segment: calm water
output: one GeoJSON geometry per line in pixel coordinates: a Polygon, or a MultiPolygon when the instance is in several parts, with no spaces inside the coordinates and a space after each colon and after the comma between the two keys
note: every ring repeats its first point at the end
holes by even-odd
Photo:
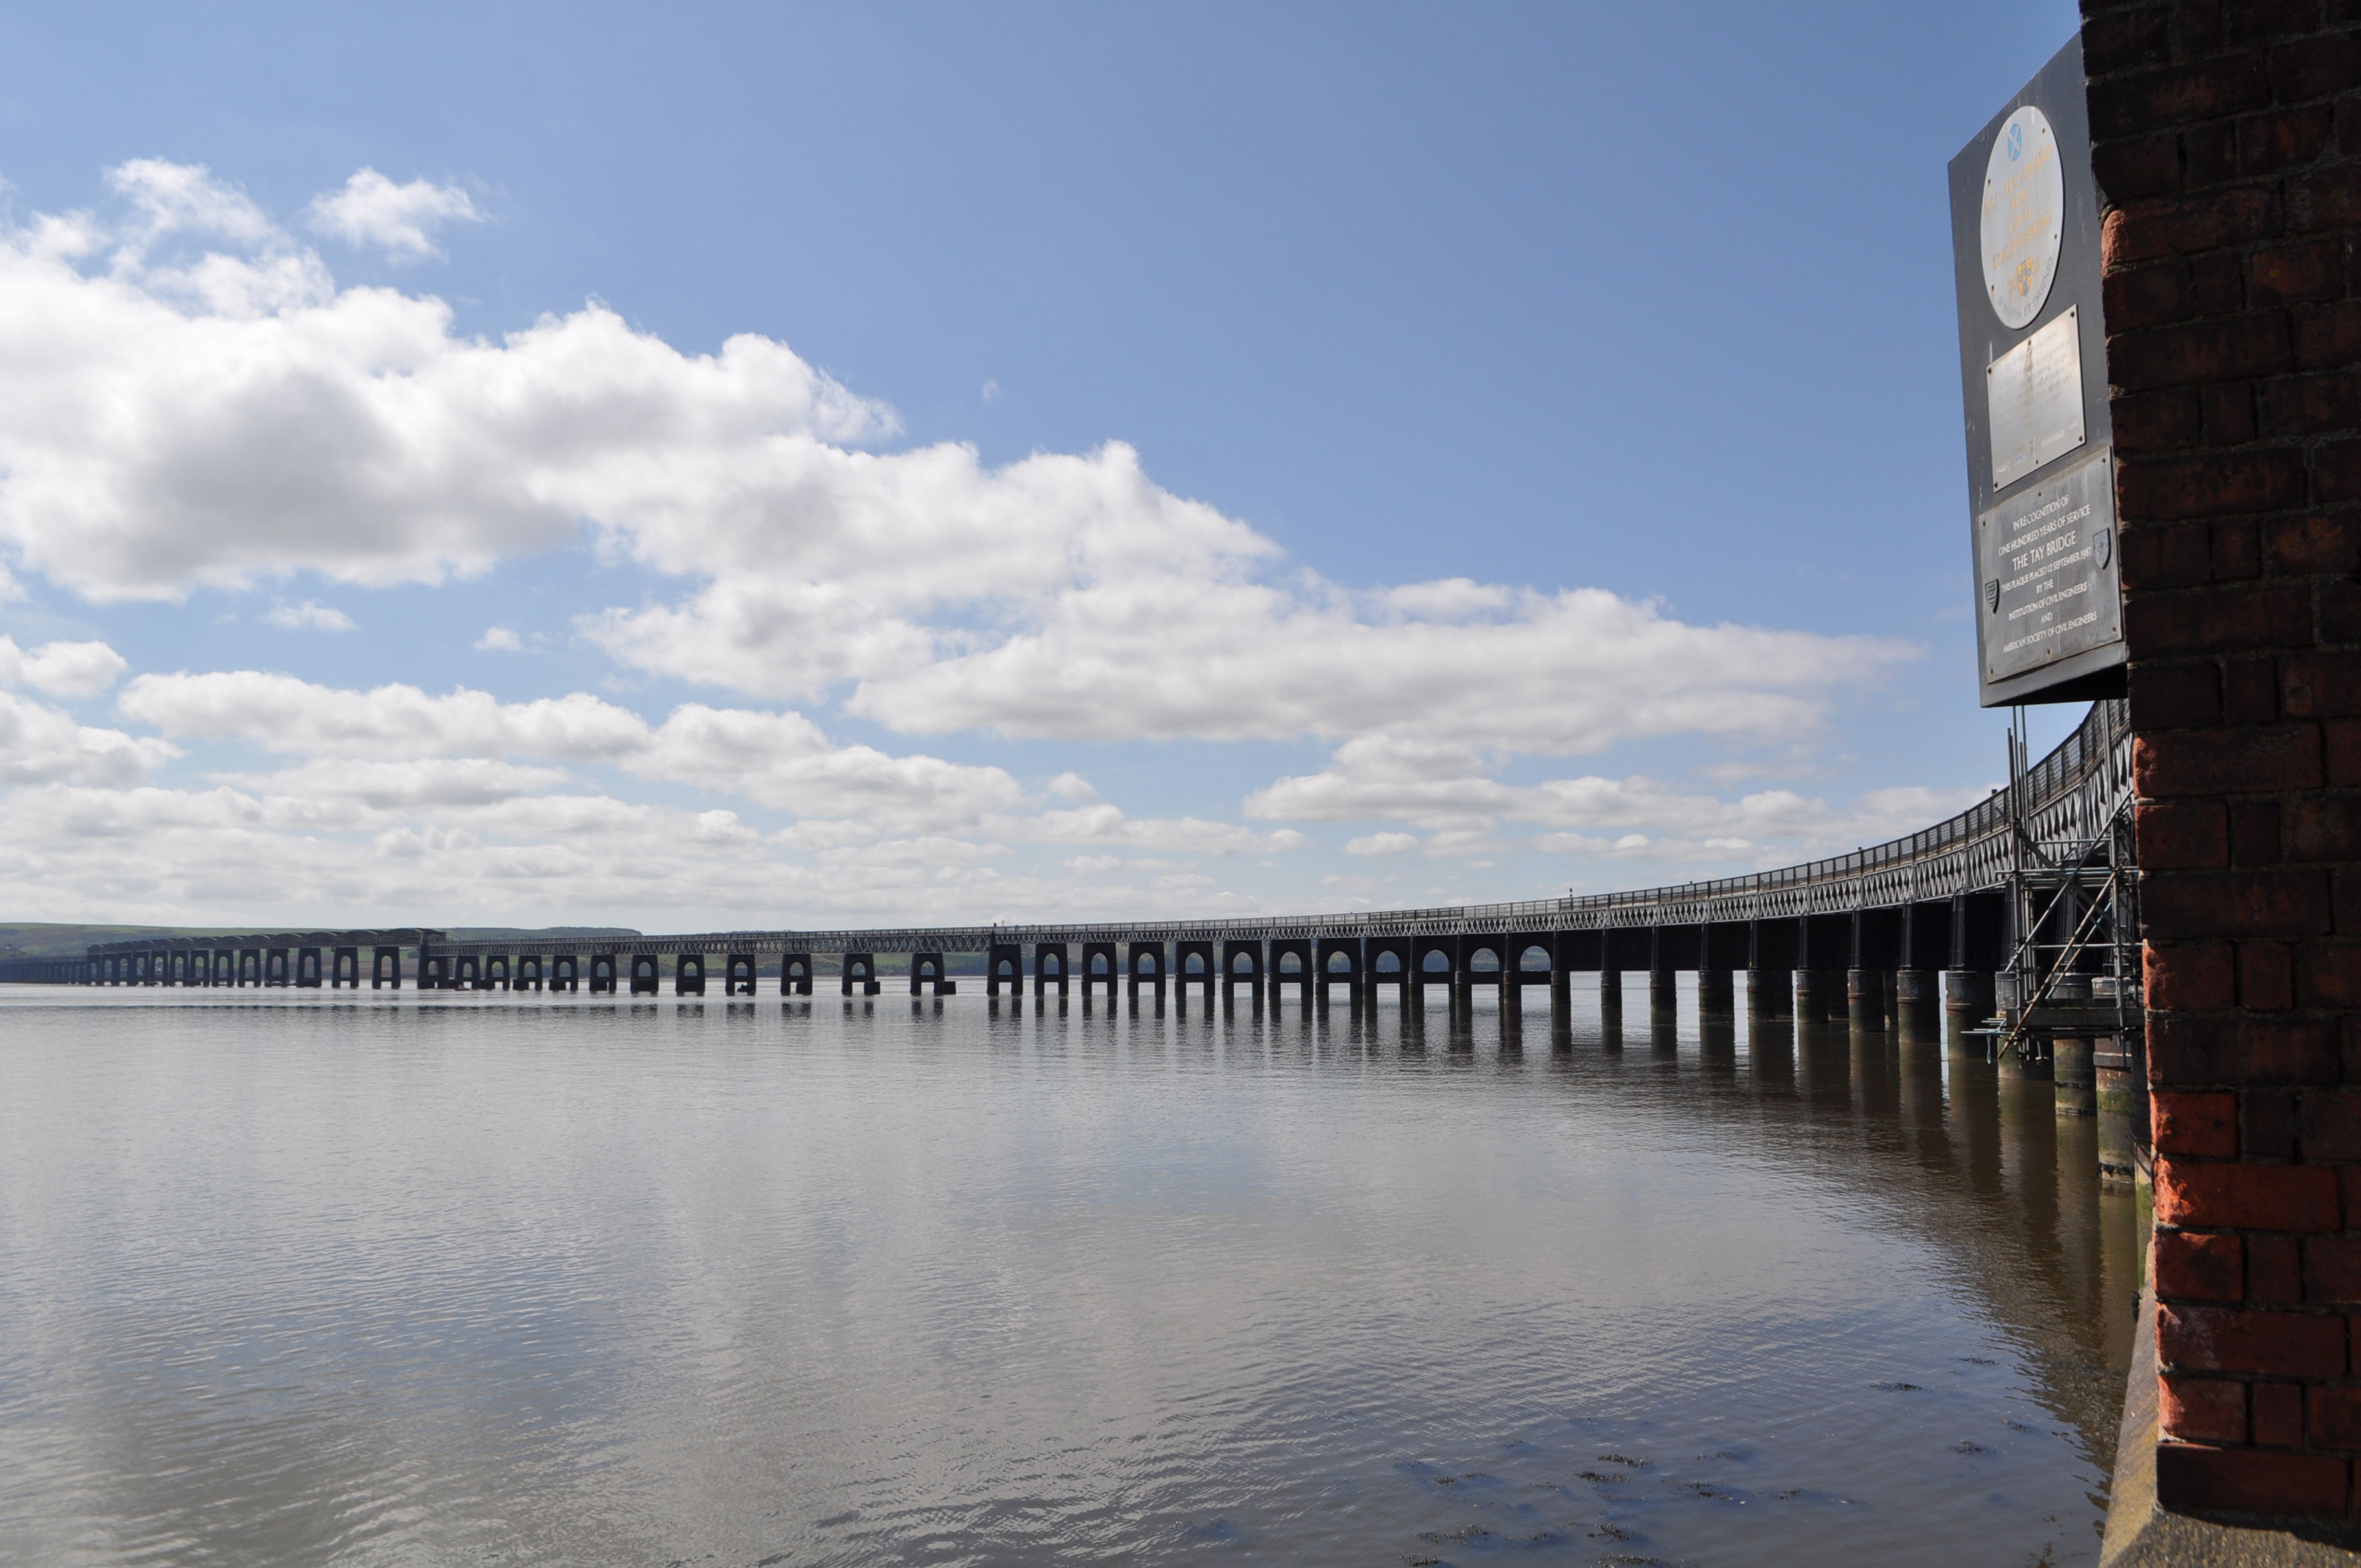
{"type": "Polygon", "coordinates": [[[2131,1323],[2133,1213],[2095,1186],[2091,1131],[1935,1045],[1832,1035],[1653,1039],[1642,1022],[1609,1050],[1581,992],[1569,1050],[1537,1018],[1509,1049],[1491,1013],[1458,1049],[1439,1014],[1407,1045],[1395,1014],[1146,1014],[901,998],[723,1003],[8,989],[0,1013],[0,1561],[31,1564],[1477,1563],[2013,1564],[2093,1560],[2131,1323]]]}

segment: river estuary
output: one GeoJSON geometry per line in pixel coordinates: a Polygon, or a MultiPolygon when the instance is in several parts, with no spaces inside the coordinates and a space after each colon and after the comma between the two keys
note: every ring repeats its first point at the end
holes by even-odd
{"type": "Polygon", "coordinates": [[[1536,1020],[1508,1046],[1488,1006],[1459,1045],[1441,1014],[1406,1041],[1396,1010],[1117,1009],[971,997],[660,1002],[495,995],[90,991],[14,985],[0,995],[0,1558],[27,1564],[1679,1563],[2065,1564],[2094,1560],[2131,1332],[2136,1214],[2093,1177],[2092,1127],[2054,1120],[2048,1084],[2012,1084],[1938,1040],[1747,1027],[1652,1036],[1638,986],[1617,1049],[1579,989],[1570,1049],[1536,1020]]]}

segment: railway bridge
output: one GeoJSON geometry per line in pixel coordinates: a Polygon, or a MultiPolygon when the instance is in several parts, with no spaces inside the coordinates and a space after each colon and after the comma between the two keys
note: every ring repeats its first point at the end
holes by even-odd
{"type": "Polygon", "coordinates": [[[1901,839],[1803,865],[1685,885],[1524,902],[1268,918],[692,933],[564,944],[455,940],[425,927],[138,939],[92,946],[82,958],[0,965],[0,979],[104,985],[326,988],[393,987],[602,994],[755,995],[768,981],[783,995],[809,995],[831,983],[846,996],[880,992],[880,954],[906,955],[912,994],[950,992],[953,956],[982,957],[986,992],[1176,994],[1233,995],[1325,1005],[1337,990],[1357,1003],[1391,991],[1414,1016],[1435,988],[1462,1017],[1479,989],[1496,991],[1506,1020],[1521,1016],[1527,989],[1545,990],[1554,1021],[1565,1020],[1573,974],[1596,974],[1601,1009],[1620,1017],[1626,974],[1645,973],[1652,1018],[1671,1016],[1680,971],[1692,971],[1703,1016],[1734,1014],[1741,971],[1751,1015],[1810,1020],[1844,1016],[1872,1027],[1916,1004],[1983,1015],[2042,987],[2136,1005],[2129,892],[2130,733],[2122,703],[2100,701],[2062,744],[2036,763],[2013,741],[2011,784],[1965,812],[1901,839]]]}

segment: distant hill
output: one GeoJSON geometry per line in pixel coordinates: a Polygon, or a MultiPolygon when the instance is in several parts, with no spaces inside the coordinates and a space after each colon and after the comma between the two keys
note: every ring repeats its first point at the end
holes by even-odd
{"type": "MultiPolygon", "coordinates": [[[[153,937],[212,937],[248,935],[258,930],[254,927],[173,927],[90,925],[53,923],[0,923],[0,958],[49,958],[79,956],[91,945],[153,937]]],[[[443,927],[451,940],[516,939],[521,945],[533,939],[627,939],[642,934],[634,928],[599,927],[567,927],[533,928],[443,927]]]]}

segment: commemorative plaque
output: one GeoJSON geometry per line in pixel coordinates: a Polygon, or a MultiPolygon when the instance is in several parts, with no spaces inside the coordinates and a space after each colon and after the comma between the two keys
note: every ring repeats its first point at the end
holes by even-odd
{"type": "Polygon", "coordinates": [[[2120,596],[2114,591],[2112,459],[2103,452],[2042,482],[2017,488],[1976,520],[1985,681],[2005,680],[2121,640],[2120,596]]]}
{"type": "Polygon", "coordinates": [[[1994,488],[2004,488],[2085,444],[2086,431],[2079,339],[2079,313],[2070,309],[2003,354],[1986,368],[1990,451],[1994,488]]]}
{"type": "Polygon", "coordinates": [[[2077,701],[2122,694],[2125,655],[2114,509],[2114,476],[2104,362],[2098,193],[2092,173],[2080,38],[2068,45],[1950,161],[1949,171],[1982,704],[2077,701]]]}

